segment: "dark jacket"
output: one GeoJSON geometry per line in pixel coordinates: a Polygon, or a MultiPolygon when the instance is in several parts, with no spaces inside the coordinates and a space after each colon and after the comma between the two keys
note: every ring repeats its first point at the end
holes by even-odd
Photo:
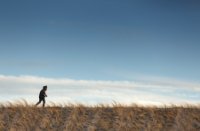
{"type": "Polygon", "coordinates": [[[43,99],[47,96],[45,90],[43,89],[40,91],[39,98],[43,99]]]}

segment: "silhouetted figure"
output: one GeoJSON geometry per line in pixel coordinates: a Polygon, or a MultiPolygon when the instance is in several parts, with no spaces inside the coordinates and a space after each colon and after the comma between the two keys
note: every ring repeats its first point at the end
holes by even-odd
{"type": "Polygon", "coordinates": [[[40,91],[39,96],[39,101],[40,102],[36,103],[36,106],[40,104],[42,100],[43,102],[43,108],[45,105],[45,97],[47,97],[46,93],[47,87],[48,86],[43,86],[43,89],[40,91]]]}

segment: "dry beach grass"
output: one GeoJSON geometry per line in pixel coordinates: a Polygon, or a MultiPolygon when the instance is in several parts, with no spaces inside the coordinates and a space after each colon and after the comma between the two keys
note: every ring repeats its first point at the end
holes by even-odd
{"type": "Polygon", "coordinates": [[[99,105],[95,106],[73,105],[67,105],[63,107],[55,105],[43,108],[32,106],[25,102],[24,103],[18,104],[1,105],[0,110],[0,131],[200,131],[200,106],[181,106],[150,107],[146,107],[134,105],[130,106],[125,106],[118,104],[113,104],[113,106],[99,105]]]}

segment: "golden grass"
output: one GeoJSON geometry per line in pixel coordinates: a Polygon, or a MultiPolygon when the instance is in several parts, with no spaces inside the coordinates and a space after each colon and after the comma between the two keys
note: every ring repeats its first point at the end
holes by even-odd
{"type": "Polygon", "coordinates": [[[0,105],[0,131],[200,131],[200,110],[199,106],[186,106],[154,107],[144,107],[135,105],[129,106],[125,106],[118,104],[114,104],[113,106],[99,105],[95,106],[73,105],[67,105],[63,107],[54,105],[54,106],[42,108],[33,106],[24,101],[23,103],[18,104],[14,104],[10,103],[6,105],[0,105]]]}

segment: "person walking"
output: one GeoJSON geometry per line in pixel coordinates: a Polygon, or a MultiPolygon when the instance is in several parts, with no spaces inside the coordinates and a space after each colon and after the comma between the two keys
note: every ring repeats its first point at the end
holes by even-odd
{"type": "Polygon", "coordinates": [[[39,102],[36,103],[36,107],[38,105],[43,101],[43,108],[45,106],[46,100],[45,102],[45,97],[47,97],[46,93],[47,87],[47,85],[42,87],[44,88],[40,91],[39,96],[39,102]]]}

